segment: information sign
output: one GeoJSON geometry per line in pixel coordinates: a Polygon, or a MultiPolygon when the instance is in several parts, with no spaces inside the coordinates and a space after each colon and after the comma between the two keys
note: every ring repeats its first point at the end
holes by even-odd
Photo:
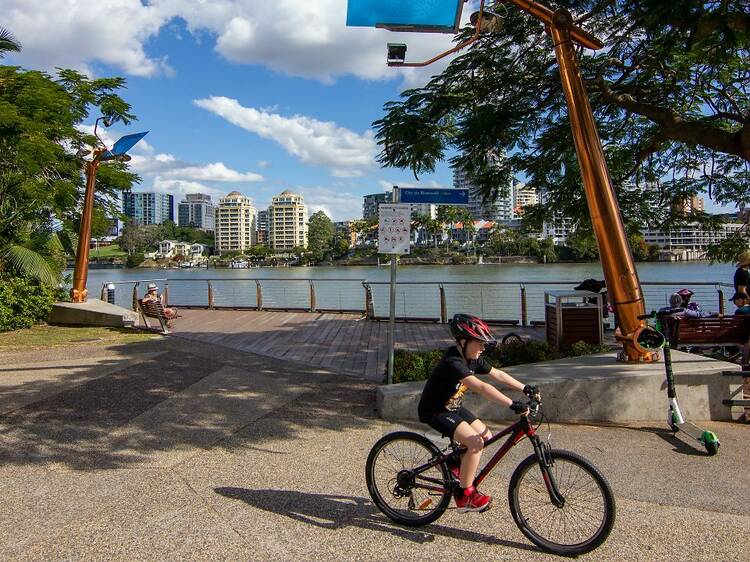
{"type": "Polygon", "coordinates": [[[408,204],[389,204],[381,203],[379,206],[379,226],[378,249],[379,253],[388,254],[410,254],[410,236],[411,206],[408,204]]]}
{"type": "Polygon", "coordinates": [[[425,188],[399,188],[400,203],[418,203],[431,204],[454,205],[469,205],[469,190],[463,188],[447,189],[425,188]]]}

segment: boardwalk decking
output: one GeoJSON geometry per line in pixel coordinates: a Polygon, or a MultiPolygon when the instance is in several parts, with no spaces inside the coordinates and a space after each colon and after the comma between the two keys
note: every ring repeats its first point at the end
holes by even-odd
{"type": "MultiPolygon", "coordinates": [[[[218,310],[181,310],[182,317],[176,320],[173,331],[177,336],[240,350],[303,363],[378,381],[382,380],[386,371],[388,323],[367,321],[361,315],[351,314],[218,310]]],[[[396,323],[395,330],[396,347],[417,351],[425,351],[448,346],[452,342],[447,326],[435,323],[410,323],[396,323]]],[[[528,335],[540,334],[539,330],[528,328],[496,328],[496,334],[502,334],[511,331],[528,335]]]]}

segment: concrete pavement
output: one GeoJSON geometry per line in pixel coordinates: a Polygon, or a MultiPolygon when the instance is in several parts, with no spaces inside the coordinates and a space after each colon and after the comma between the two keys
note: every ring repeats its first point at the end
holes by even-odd
{"type": "MultiPolygon", "coordinates": [[[[537,551],[514,526],[506,504],[507,481],[516,463],[531,451],[523,442],[493,472],[483,490],[497,496],[495,508],[485,514],[460,515],[451,510],[433,525],[417,529],[394,526],[371,504],[364,481],[364,463],[369,449],[380,436],[401,426],[381,421],[375,414],[375,388],[371,383],[319,369],[173,338],[110,348],[92,348],[56,357],[41,353],[0,357],[0,493],[4,504],[0,520],[0,559],[59,559],[430,560],[458,557],[490,560],[551,558],[537,551]]],[[[708,457],[670,435],[658,424],[648,427],[551,426],[553,446],[575,450],[592,460],[610,480],[618,500],[618,521],[607,543],[586,558],[593,560],[745,560],[745,535],[750,522],[749,427],[711,421],[723,444],[717,457],[708,457]]]]}

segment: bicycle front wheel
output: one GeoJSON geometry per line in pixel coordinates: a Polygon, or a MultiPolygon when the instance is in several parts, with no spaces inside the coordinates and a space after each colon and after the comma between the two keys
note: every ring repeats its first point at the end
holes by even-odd
{"type": "Polygon", "coordinates": [[[613,528],[616,510],[614,496],[608,482],[593,464],[577,454],[562,450],[550,450],[549,476],[556,482],[559,493],[564,499],[563,507],[552,504],[537,457],[534,453],[522,461],[513,473],[509,486],[509,497],[510,509],[515,522],[524,535],[532,542],[544,550],[558,555],[575,556],[592,551],[604,542],[613,528]]]}
{"type": "Polygon", "coordinates": [[[410,526],[421,526],[434,521],[442,515],[450,503],[451,495],[447,487],[449,480],[448,468],[443,461],[425,470],[415,470],[437,459],[442,454],[437,446],[425,437],[419,434],[402,431],[386,435],[373,446],[366,463],[366,479],[369,492],[374,502],[383,513],[395,522],[410,526]]]}

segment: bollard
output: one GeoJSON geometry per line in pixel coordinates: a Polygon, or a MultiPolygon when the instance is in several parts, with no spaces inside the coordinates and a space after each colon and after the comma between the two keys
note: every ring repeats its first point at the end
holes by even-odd
{"type": "Polygon", "coordinates": [[[440,300],[440,317],[443,324],[447,323],[447,306],[444,287],[441,285],[439,286],[440,300]]]}
{"type": "Polygon", "coordinates": [[[521,286],[521,314],[522,326],[528,326],[527,317],[527,309],[526,290],[525,286],[521,286]]]}
{"type": "Polygon", "coordinates": [[[208,308],[213,310],[214,306],[213,289],[210,281],[207,282],[208,288],[208,308]]]}
{"type": "Polygon", "coordinates": [[[133,287],[132,298],[132,309],[135,311],[139,310],[138,309],[138,288],[139,284],[140,283],[136,282],[133,287]]]}
{"type": "Polygon", "coordinates": [[[370,320],[374,318],[374,308],[372,290],[369,284],[363,282],[363,286],[365,290],[365,315],[366,319],[370,320]]]}
{"type": "Polygon", "coordinates": [[[262,286],[261,285],[260,281],[256,280],[256,307],[258,311],[262,310],[263,306],[262,286]]]}
{"type": "Polygon", "coordinates": [[[169,305],[169,287],[168,283],[165,283],[163,295],[163,305],[166,307],[170,306],[169,305]]]}
{"type": "Polygon", "coordinates": [[[719,302],[719,315],[722,316],[725,314],[725,308],[724,295],[722,290],[721,289],[717,289],[719,302]]]}
{"type": "Polygon", "coordinates": [[[105,282],[102,286],[100,298],[100,300],[105,301],[106,301],[107,298],[106,293],[107,285],[105,282]]]}
{"type": "Polygon", "coordinates": [[[111,304],[115,304],[115,287],[114,283],[110,283],[107,285],[106,296],[106,301],[111,304]]]}
{"type": "Polygon", "coordinates": [[[310,286],[310,312],[315,312],[316,308],[316,296],[314,283],[312,280],[309,282],[310,286]]]}

